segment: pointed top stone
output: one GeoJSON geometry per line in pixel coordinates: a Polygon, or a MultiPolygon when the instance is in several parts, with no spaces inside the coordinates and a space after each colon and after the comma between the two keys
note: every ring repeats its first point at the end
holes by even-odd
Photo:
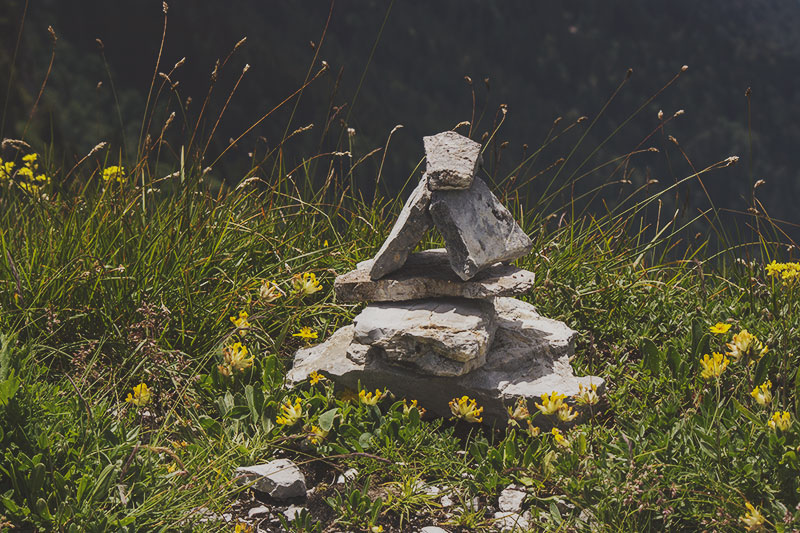
{"type": "Polygon", "coordinates": [[[468,189],[472,184],[480,156],[481,145],[474,141],[453,131],[447,131],[431,136],[427,136],[423,138],[426,155],[427,169],[426,173],[428,177],[430,190],[447,190],[468,189]]]}

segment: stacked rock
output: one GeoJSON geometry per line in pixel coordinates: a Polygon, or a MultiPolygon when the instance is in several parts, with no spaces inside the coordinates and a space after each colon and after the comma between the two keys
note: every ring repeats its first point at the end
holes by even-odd
{"type": "Polygon", "coordinates": [[[570,397],[578,393],[580,385],[596,385],[600,395],[605,382],[599,377],[576,377],[570,364],[576,333],[561,322],[540,316],[532,305],[510,297],[532,289],[535,274],[507,263],[529,253],[534,245],[509,212],[476,174],[482,146],[453,131],[424,138],[427,170],[409,198],[384,244],[373,259],[358,264],[356,269],[337,277],[334,286],[338,302],[368,302],[353,324],[337,330],[325,343],[297,351],[288,381],[296,384],[316,370],[343,387],[389,388],[395,395],[415,399],[433,413],[447,417],[451,398],[468,395],[484,407],[484,423],[506,422],[506,407],[521,398],[538,400],[542,394],[556,392],[570,397]],[[443,237],[446,248],[411,253],[429,229],[435,227],[443,237]]]}

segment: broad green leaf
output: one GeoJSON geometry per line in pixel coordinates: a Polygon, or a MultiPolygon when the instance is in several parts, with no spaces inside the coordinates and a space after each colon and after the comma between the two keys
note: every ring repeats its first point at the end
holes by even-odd
{"type": "Polygon", "coordinates": [[[643,358],[643,364],[645,368],[650,370],[652,376],[657,377],[659,373],[661,354],[653,341],[645,337],[641,339],[640,348],[643,358]]]}
{"type": "Polygon", "coordinates": [[[330,431],[333,425],[336,416],[338,412],[338,408],[334,408],[324,412],[320,415],[318,420],[320,429],[324,431],[330,431]]]}

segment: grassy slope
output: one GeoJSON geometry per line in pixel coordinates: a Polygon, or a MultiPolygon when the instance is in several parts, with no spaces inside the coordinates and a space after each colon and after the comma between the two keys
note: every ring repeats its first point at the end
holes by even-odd
{"type": "Polygon", "coordinates": [[[144,196],[133,184],[104,183],[96,176],[84,187],[47,189],[48,198],[27,195],[7,181],[2,192],[2,227],[0,405],[3,455],[0,459],[0,514],[17,526],[80,531],[233,528],[199,521],[198,507],[224,512],[237,498],[232,469],[282,452],[304,464],[311,478],[329,484],[335,471],[354,465],[361,474],[351,485],[322,486],[320,505],[305,527],[319,520],[345,529],[381,524],[388,530],[445,522],[472,530],[489,526],[491,515],[459,503],[448,518],[435,501],[414,491],[415,480],[453,488],[456,501],[494,505],[499,491],[513,481],[525,484],[530,492],[527,503],[540,527],[637,531],[650,529],[739,530],[746,500],[755,504],[773,525],[798,524],[798,423],[784,433],[766,426],[773,409],[786,409],[797,419],[797,310],[795,288],[766,276],[763,261],[735,262],[731,251],[712,265],[701,258],[668,262],[653,249],[629,230],[635,215],[579,220],[556,229],[529,215],[525,228],[536,240],[535,252],[519,262],[536,273],[537,284],[524,298],[581,332],[574,368],[605,377],[610,389],[595,419],[569,430],[570,449],[558,448],[550,435],[532,437],[522,430],[482,431],[463,422],[418,420],[387,397],[376,408],[335,397],[325,382],[294,392],[280,387],[291,355],[304,341],[291,335],[308,325],[323,338],[352,319],[357,308],[333,302],[332,278],[375,252],[400,204],[365,205],[332,186],[313,195],[284,181],[269,188],[258,182],[218,196],[192,181],[183,193],[161,192],[144,196]],[[699,360],[743,328],[755,333],[770,349],[758,365],[731,362],[718,381],[701,379],[699,360]],[[228,379],[218,373],[223,347],[241,339],[255,357],[255,366],[228,379]],[[302,397],[303,418],[289,428],[275,423],[282,400],[302,397]],[[291,276],[310,270],[321,280],[322,290],[306,297],[293,292],[291,276]],[[768,378],[772,381],[773,405],[761,408],[749,395],[753,387],[768,378]],[[150,405],[138,408],[124,398],[141,381],[154,393],[150,405]],[[264,280],[275,281],[287,295],[269,304],[258,297],[264,280]],[[228,318],[244,309],[249,313],[250,328],[242,338],[228,318]],[[307,438],[312,425],[330,427],[330,433],[316,445],[307,438]],[[726,320],[734,327],[725,335],[709,335],[709,325],[726,320]]]}

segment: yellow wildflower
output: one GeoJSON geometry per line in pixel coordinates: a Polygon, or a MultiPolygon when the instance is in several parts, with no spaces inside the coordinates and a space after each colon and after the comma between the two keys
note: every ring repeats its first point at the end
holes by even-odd
{"type": "Polygon", "coordinates": [[[579,390],[578,394],[574,396],[576,402],[582,405],[595,405],[599,402],[599,398],[597,394],[597,385],[591,382],[590,387],[584,387],[583,384],[579,384],[579,390]]]}
{"type": "Polygon", "coordinates": [[[551,415],[557,413],[564,405],[563,401],[566,397],[566,395],[560,394],[553,390],[549,395],[545,393],[541,395],[542,404],[536,403],[536,407],[545,415],[551,415]]]}
{"type": "Polygon", "coordinates": [[[724,323],[718,322],[709,328],[710,332],[714,334],[723,334],[727,333],[731,326],[732,325],[724,323]]]}
{"type": "Polygon", "coordinates": [[[748,502],[745,502],[745,505],[748,510],[746,514],[739,519],[745,524],[747,531],[762,531],[765,519],[758,509],[748,502]]]}
{"type": "Polygon", "coordinates": [[[12,161],[4,161],[0,157],[0,180],[4,180],[11,179],[14,174],[15,163],[12,161]]]}
{"type": "Polygon", "coordinates": [[[27,182],[18,182],[17,185],[19,188],[31,194],[35,195],[39,193],[41,189],[40,186],[33,183],[27,182]]]}
{"type": "Polygon", "coordinates": [[[104,169],[102,176],[103,180],[107,182],[111,181],[111,182],[115,181],[120,183],[124,182],[125,176],[125,171],[124,167],[120,166],[111,166],[104,169]]]}
{"type": "Polygon", "coordinates": [[[25,166],[29,166],[37,161],[39,155],[35,153],[31,153],[31,154],[24,155],[22,159],[27,165],[25,166]]]}
{"type": "Polygon", "coordinates": [[[365,405],[375,405],[385,396],[386,392],[382,392],[378,389],[376,389],[374,394],[363,389],[358,393],[359,402],[365,405]]]}
{"type": "Polygon", "coordinates": [[[231,321],[238,330],[241,335],[245,335],[249,327],[250,329],[250,324],[247,319],[249,315],[246,311],[240,311],[237,317],[232,315],[230,318],[231,321]]]}
{"type": "Polygon", "coordinates": [[[275,419],[277,424],[289,426],[293,425],[302,418],[303,412],[300,398],[296,398],[293,405],[289,399],[281,405],[281,410],[282,416],[279,416],[275,419]]]}
{"type": "Polygon", "coordinates": [[[379,525],[374,525],[376,526],[372,526],[370,530],[371,533],[382,533],[383,531],[383,526],[379,525]]]}
{"type": "Polygon", "coordinates": [[[555,444],[560,447],[565,448],[569,448],[569,442],[559,429],[555,427],[551,429],[551,433],[554,439],[555,444]]]}
{"type": "MultiPolygon", "coordinates": [[[[248,348],[239,342],[237,342],[224,348],[223,351],[224,365],[231,371],[241,372],[248,368],[252,367],[254,362],[254,356],[248,354],[248,348]]],[[[221,372],[226,375],[230,375],[229,373],[221,372]]]]}
{"type": "Polygon", "coordinates": [[[404,398],[403,408],[404,416],[408,416],[411,410],[416,409],[421,417],[427,410],[419,406],[417,400],[411,400],[410,404],[406,403],[406,401],[404,398]]]}
{"type": "Polygon", "coordinates": [[[774,430],[787,431],[791,425],[791,414],[787,411],[776,411],[768,422],[769,427],[774,430]]]}
{"type": "Polygon", "coordinates": [[[253,527],[243,522],[238,522],[235,526],[235,528],[234,533],[253,533],[253,527]]]}
{"type": "Polygon", "coordinates": [[[482,417],[483,407],[478,407],[476,400],[472,399],[465,395],[460,398],[453,398],[449,403],[450,409],[454,417],[472,423],[478,423],[482,422],[482,417]]]}
{"type": "Polygon", "coordinates": [[[259,296],[261,300],[267,303],[270,303],[278,299],[283,296],[283,292],[280,289],[275,282],[269,281],[265,281],[261,286],[259,290],[259,296]]]}
{"type": "Polygon", "coordinates": [[[310,295],[318,291],[322,288],[314,273],[308,272],[301,274],[297,274],[292,277],[292,285],[295,291],[299,293],[302,296],[310,295]]]}
{"type": "Polygon", "coordinates": [[[176,467],[175,463],[169,463],[166,468],[167,469],[167,473],[172,473],[176,471],[177,469],[177,465],[176,467]]]}
{"type": "Polygon", "coordinates": [[[729,350],[726,354],[738,362],[743,358],[750,363],[761,358],[767,351],[767,347],[762,344],[757,338],[746,330],[743,330],[733,336],[732,342],[726,345],[729,350]]]}
{"type": "Polygon", "coordinates": [[[527,420],[527,427],[526,431],[531,437],[535,437],[539,435],[541,430],[538,426],[533,426],[530,420],[527,420]]]}
{"type": "Polygon", "coordinates": [[[133,387],[133,394],[129,393],[125,401],[139,407],[149,404],[152,398],[152,395],[150,390],[146,384],[143,382],[133,387]]]}
{"type": "Polygon", "coordinates": [[[708,380],[714,378],[719,378],[722,373],[727,367],[729,363],[729,359],[722,354],[714,352],[712,357],[707,354],[706,353],[700,363],[703,368],[701,375],[702,378],[708,380]]]}
{"type": "Polygon", "coordinates": [[[577,412],[573,411],[572,407],[566,404],[564,404],[557,412],[557,416],[561,421],[568,422],[574,420],[578,416],[577,412]]]}
{"type": "Polygon", "coordinates": [[[319,427],[315,425],[312,425],[308,436],[308,440],[313,444],[318,444],[327,437],[329,432],[323,430],[319,427]]]}
{"type": "Polygon", "coordinates": [[[766,265],[767,274],[772,277],[779,278],[786,284],[792,281],[800,275],[800,263],[778,263],[773,260],[770,264],[766,265]]]}
{"type": "Polygon", "coordinates": [[[519,396],[513,408],[510,406],[506,408],[509,416],[508,424],[512,426],[518,426],[518,422],[519,422],[528,418],[529,414],[525,398],[519,396]]]}
{"type": "Polygon", "coordinates": [[[314,371],[309,374],[309,381],[311,385],[315,385],[321,381],[323,381],[327,379],[321,374],[316,371],[314,371]]]}
{"type": "Polygon", "coordinates": [[[299,337],[305,339],[318,339],[318,334],[309,327],[306,326],[301,328],[299,332],[292,335],[294,337],[299,337]]]}
{"type": "Polygon", "coordinates": [[[765,406],[771,402],[772,398],[771,387],[772,385],[770,380],[767,380],[764,384],[755,387],[751,393],[751,395],[759,405],[765,406]]]}
{"type": "Polygon", "coordinates": [[[34,176],[34,172],[33,169],[28,166],[27,166],[20,168],[17,172],[17,176],[20,177],[20,176],[28,179],[33,180],[34,176]]]}

